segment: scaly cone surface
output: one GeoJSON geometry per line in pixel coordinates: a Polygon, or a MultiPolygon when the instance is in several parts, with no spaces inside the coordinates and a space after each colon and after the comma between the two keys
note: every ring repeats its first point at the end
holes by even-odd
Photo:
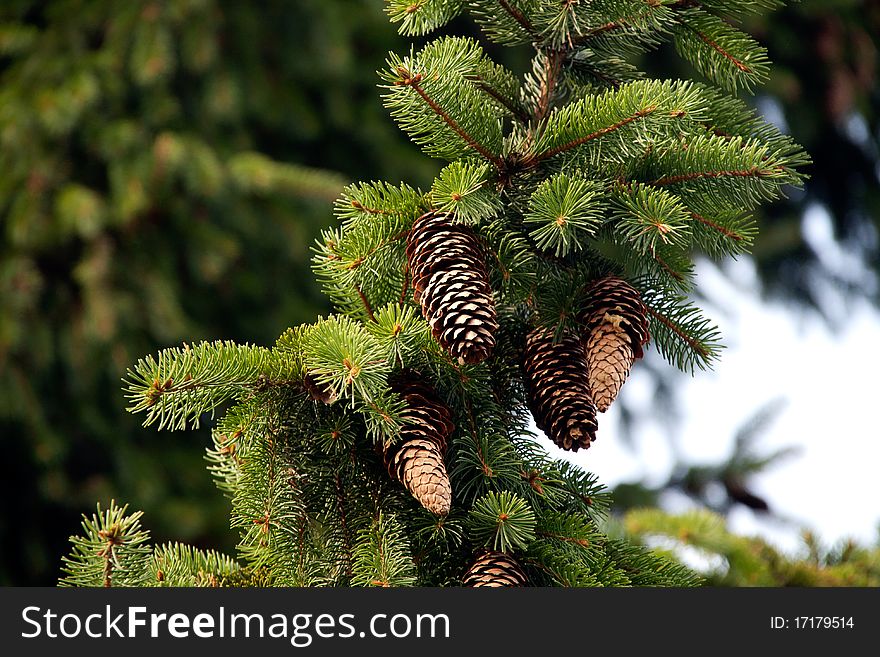
{"type": "Polygon", "coordinates": [[[413,283],[415,300],[421,304],[422,313],[440,344],[461,363],[473,364],[481,362],[488,358],[494,347],[498,322],[487,270],[480,243],[473,231],[466,226],[452,223],[450,214],[429,212],[423,215],[415,221],[408,238],[406,252],[413,283]]]}

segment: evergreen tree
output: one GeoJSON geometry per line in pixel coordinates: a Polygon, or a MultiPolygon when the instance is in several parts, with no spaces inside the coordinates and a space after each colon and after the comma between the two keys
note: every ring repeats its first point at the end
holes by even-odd
{"type": "Polygon", "coordinates": [[[545,451],[550,440],[568,450],[589,449],[600,427],[599,413],[612,403],[649,340],[672,364],[689,371],[710,367],[720,348],[718,332],[691,303],[693,251],[719,256],[746,252],[756,232],[751,211],[802,179],[803,151],[730,93],[755,87],[768,73],[764,50],[730,23],[731,18],[776,7],[774,0],[728,1],[389,0],[386,10],[405,35],[427,35],[466,9],[493,43],[533,48],[532,69],[521,79],[490,59],[477,40],[446,35],[405,56],[390,54],[382,75],[383,101],[398,124],[427,154],[448,161],[429,190],[377,181],[350,185],[335,204],[340,227],[326,230],[315,248],[314,271],[335,308],[334,314],[286,330],[271,348],[225,341],[185,344],[139,360],[125,380],[131,410],[162,430],[192,428],[219,411],[208,466],[232,503],[231,524],[240,534],[236,561],[176,545],[149,548],[138,520],[114,505],[91,520],[66,562],[64,583],[79,585],[208,583],[246,585],[688,585],[698,580],[686,569],[666,557],[601,532],[610,501],[595,477],[545,451]],[[711,83],[649,79],[626,58],[670,39],[711,83]],[[548,438],[529,435],[529,413],[548,438]]]}

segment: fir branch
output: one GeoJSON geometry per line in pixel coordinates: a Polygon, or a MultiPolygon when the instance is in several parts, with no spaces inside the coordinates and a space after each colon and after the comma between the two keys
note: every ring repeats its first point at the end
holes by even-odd
{"type": "Polygon", "coordinates": [[[226,166],[230,180],[238,189],[256,194],[265,194],[281,192],[294,196],[310,197],[322,201],[331,201],[336,198],[340,190],[345,184],[345,179],[337,173],[288,163],[277,162],[257,152],[246,151],[233,154],[227,162],[226,166]]]}
{"type": "Polygon", "coordinates": [[[371,526],[361,531],[353,550],[354,558],[352,584],[358,586],[391,587],[412,586],[417,582],[416,569],[410,551],[410,545],[402,526],[395,517],[379,512],[378,517],[371,526]]]}
{"type": "Polygon", "coordinates": [[[780,8],[785,4],[784,0],[678,0],[669,6],[682,9],[701,8],[710,12],[732,18],[747,14],[758,14],[780,8]]]}
{"type": "Polygon", "coordinates": [[[376,320],[372,307],[364,293],[359,286],[355,285],[355,288],[369,318],[371,322],[376,322],[376,320]]]}
{"type": "Polygon", "coordinates": [[[616,223],[615,232],[630,243],[642,253],[650,253],[655,258],[658,243],[684,247],[690,235],[690,215],[678,197],[666,190],[639,183],[632,183],[625,185],[617,185],[612,192],[612,218],[616,223]]]}
{"type": "Polygon", "coordinates": [[[589,181],[568,176],[564,174],[558,174],[543,182],[531,196],[528,210],[524,216],[524,225],[531,229],[529,235],[539,249],[553,251],[558,258],[584,249],[588,237],[594,234],[604,218],[605,205],[603,201],[602,185],[594,181],[589,181]]]}
{"type": "Polygon", "coordinates": [[[615,123],[609,126],[604,127],[589,134],[582,136],[538,154],[531,158],[530,163],[536,163],[577,147],[597,138],[604,136],[621,128],[631,123],[647,116],[656,111],[657,107],[653,105],[648,106],[635,112],[634,114],[615,123]]]}
{"type": "Polygon", "coordinates": [[[149,533],[140,526],[141,511],[127,515],[128,506],[119,507],[112,499],[109,506],[105,511],[97,504],[97,513],[90,518],[83,515],[82,526],[84,535],[70,537],[72,551],[62,559],[65,576],[59,580],[59,586],[102,587],[119,587],[144,586],[150,584],[149,563],[152,550],[148,545],[149,533]]]}
{"type": "Polygon", "coordinates": [[[508,0],[497,0],[498,3],[504,11],[508,14],[528,33],[532,36],[533,40],[538,41],[540,36],[526,16],[508,0]]]}
{"type": "Polygon", "coordinates": [[[735,93],[739,85],[748,90],[752,85],[764,82],[769,75],[769,64],[765,49],[759,45],[748,35],[726,23],[722,18],[698,9],[678,12],[676,17],[675,44],[680,55],[691,62],[701,73],[727,90],[735,93]]]}
{"type": "Polygon", "coordinates": [[[525,125],[529,123],[529,116],[519,104],[496,89],[487,81],[478,75],[474,75],[467,78],[472,81],[477,88],[489,96],[507,110],[520,124],[525,125]]]}
{"type": "Polygon", "coordinates": [[[597,141],[608,150],[616,151],[614,158],[624,162],[643,154],[645,148],[665,139],[671,139],[685,122],[703,118],[705,103],[699,89],[687,83],[639,80],[596,95],[590,95],[568,105],[550,116],[530,155],[525,156],[524,166],[532,166],[546,159],[575,150],[578,152],[597,141]]]}
{"type": "Polygon", "coordinates": [[[650,255],[666,273],[677,281],[682,284],[686,283],[686,277],[682,274],[670,266],[657,252],[656,248],[652,245],[650,249],[650,255]]]}
{"type": "Polygon", "coordinates": [[[392,22],[400,22],[399,33],[404,35],[415,36],[424,35],[441,27],[455,17],[461,10],[464,0],[386,0],[386,6],[385,10],[392,22]]]}
{"type": "Polygon", "coordinates": [[[153,554],[150,567],[153,578],[157,585],[165,587],[218,587],[241,572],[241,568],[232,558],[212,550],[203,551],[187,545],[178,543],[169,543],[156,547],[153,554]]]}
{"type": "Polygon", "coordinates": [[[716,358],[721,347],[718,328],[702,316],[697,308],[687,301],[686,296],[663,293],[648,282],[647,289],[642,289],[642,297],[648,311],[650,322],[650,332],[662,356],[681,369],[693,373],[695,368],[708,369],[716,358]]]}
{"type": "Polygon", "coordinates": [[[229,341],[215,341],[162,350],[156,358],[149,356],[139,360],[136,366],[128,371],[126,380],[126,397],[132,402],[128,409],[132,413],[146,412],[144,427],[158,421],[158,429],[184,429],[188,421],[197,429],[202,414],[210,412],[228,400],[275,387],[298,386],[302,376],[301,363],[295,354],[281,355],[264,348],[247,345],[239,345],[229,341]]]}
{"type": "Polygon", "coordinates": [[[753,216],[736,208],[715,209],[709,204],[705,204],[705,211],[699,203],[691,203],[689,209],[694,220],[692,233],[694,245],[698,247],[713,258],[722,258],[726,256],[747,253],[751,246],[757,231],[755,220],[753,216]],[[711,212],[712,218],[707,218],[706,212],[711,212]]]}
{"type": "Polygon", "coordinates": [[[724,49],[716,42],[712,40],[709,36],[702,32],[692,25],[682,21],[682,25],[694,33],[701,40],[723,57],[729,61],[740,71],[746,73],[752,73],[753,69],[738,59],[728,51],[724,49]]]}
{"type": "Polygon", "coordinates": [[[385,350],[362,324],[342,314],[321,320],[307,330],[303,338],[303,356],[306,369],[317,382],[327,388],[337,399],[348,398],[353,404],[358,403],[368,406],[383,398],[387,390],[387,379],[390,369],[385,357],[385,350]]]}
{"type": "Polygon", "coordinates": [[[544,121],[550,109],[552,100],[556,91],[563,62],[566,55],[563,50],[551,49],[545,53],[543,70],[541,75],[539,93],[532,123],[536,127],[544,121]]]}
{"type": "Polygon", "coordinates": [[[648,308],[649,314],[669,329],[693,351],[703,360],[708,360],[711,355],[710,351],[697,339],[686,332],[679,324],[652,308],[648,308]]]}
{"type": "Polygon", "coordinates": [[[525,548],[535,535],[536,516],[529,504],[511,491],[504,490],[498,493],[489,492],[474,503],[469,515],[469,532],[476,542],[492,549],[507,552],[512,550],[525,548]]]}
{"type": "Polygon", "coordinates": [[[592,545],[588,539],[572,537],[552,532],[538,530],[535,532],[538,537],[554,539],[575,545],[582,548],[588,548],[592,545]]]}
{"type": "Polygon", "coordinates": [[[412,88],[422,98],[435,114],[439,117],[474,150],[487,160],[493,163],[497,169],[502,169],[502,164],[501,158],[493,154],[485,147],[478,143],[476,139],[469,134],[433,99],[427,94],[421,85],[422,78],[421,74],[412,75],[402,67],[397,69],[402,78],[399,84],[412,88]]]}
{"type": "Polygon", "coordinates": [[[748,210],[767,200],[779,197],[784,184],[799,185],[804,177],[793,168],[800,160],[800,152],[780,149],[771,151],[771,146],[756,139],[726,138],[702,132],[695,137],[670,148],[648,154],[635,175],[655,187],[672,189],[689,205],[720,209],[733,207],[748,210]]]}
{"type": "Polygon", "coordinates": [[[497,215],[503,208],[500,197],[491,182],[492,167],[487,163],[471,160],[453,162],[441,171],[432,188],[430,197],[432,204],[437,210],[453,213],[456,221],[474,224],[497,215]]]}
{"type": "Polygon", "coordinates": [[[655,186],[673,185],[701,178],[723,178],[727,177],[736,178],[758,178],[776,176],[783,171],[781,167],[774,169],[761,168],[754,166],[747,169],[740,169],[713,171],[692,171],[676,175],[665,176],[652,181],[648,184],[655,186]]]}
{"type": "Polygon", "coordinates": [[[388,67],[382,74],[385,83],[384,103],[403,130],[430,155],[453,161],[474,153],[499,166],[503,143],[502,120],[506,113],[504,108],[494,103],[486,103],[486,96],[469,80],[475,75],[511,82],[513,78],[489,62],[476,40],[456,37],[443,37],[428,44],[418,53],[402,59],[391,52],[387,61],[388,67]]]}
{"type": "Polygon", "coordinates": [[[744,241],[744,236],[730,229],[720,225],[695,212],[691,212],[691,216],[696,220],[703,224],[720,233],[724,236],[739,242],[744,241]]]}
{"type": "Polygon", "coordinates": [[[585,9],[584,21],[593,26],[579,31],[578,35],[571,40],[575,47],[589,46],[594,48],[605,46],[609,50],[638,51],[657,44],[660,37],[666,33],[674,15],[670,5],[662,0],[617,0],[611,3],[601,2],[590,3],[585,9]]]}

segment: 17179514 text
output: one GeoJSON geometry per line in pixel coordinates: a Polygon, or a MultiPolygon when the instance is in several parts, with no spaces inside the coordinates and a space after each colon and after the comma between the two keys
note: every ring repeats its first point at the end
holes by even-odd
{"type": "Polygon", "coordinates": [[[789,618],[778,616],[772,616],[770,620],[770,629],[850,629],[854,628],[854,620],[852,616],[848,617],[824,616],[796,616],[789,618]]]}

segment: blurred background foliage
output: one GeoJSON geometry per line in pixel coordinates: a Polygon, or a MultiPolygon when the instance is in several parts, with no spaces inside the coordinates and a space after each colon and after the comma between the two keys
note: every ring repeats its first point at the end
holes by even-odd
{"type": "Polygon", "coordinates": [[[880,543],[868,546],[845,540],[829,548],[814,534],[808,531],[802,533],[802,548],[793,554],[784,553],[761,538],[734,534],[728,530],[723,516],[705,509],[698,509],[676,515],[654,508],[630,510],[610,528],[612,532],[640,542],[688,564],[704,578],[706,585],[734,587],[760,586],[765,587],[880,587],[880,543]]]}
{"type": "MultiPolygon", "coordinates": [[[[0,585],[54,584],[68,536],[95,501],[116,497],[144,510],[154,537],[225,549],[231,546],[225,499],[214,490],[203,461],[208,432],[156,433],[125,413],[119,378],[139,357],[168,346],[207,338],[269,344],[285,329],[330,309],[312,281],[309,249],[319,230],[332,222],[331,203],[347,181],[400,179],[426,188],[438,169],[398,132],[380,105],[375,73],[389,50],[409,49],[382,13],[382,0],[266,0],[255,4],[230,0],[4,0],[0,6],[0,429],[8,468],[0,486],[0,585]]],[[[803,144],[814,160],[806,189],[766,209],[754,256],[767,293],[834,318],[825,301],[829,289],[878,302],[880,210],[880,91],[877,83],[880,4],[853,0],[806,0],[745,25],[768,49],[774,64],[771,81],[751,102],[803,144]],[[821,249],[812,238],[817,223],[832,242],[821,249]]],[[[748,477],[781,456],[754,451],[755,433],[746,431],[729,461],[714,467],[681,465],[664,488],[677,488],[719,513],[741,503],[760,513],[767,501],[749,498],[748,477]]],[[[699,77],[665,47],[649,58],[653,75],[699,77]]],[[[620,509],[657,502],[662,491],[634,484],[619,490],[620,509]]],[[[529,66],[519,52],[488,50],[519,72],[529,66]]],[[[448,32],[476,34],[469,21],[451,23],[448,32]]],[[[840,556],[829,552],[816,559],[828,565],[840,556]]]]}

